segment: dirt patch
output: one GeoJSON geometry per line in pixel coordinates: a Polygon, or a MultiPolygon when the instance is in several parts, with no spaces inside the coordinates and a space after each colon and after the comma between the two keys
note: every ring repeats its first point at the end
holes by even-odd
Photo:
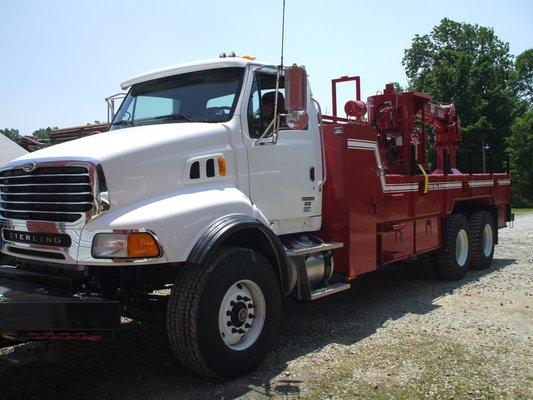
{"type": "Polygon", "coordinates": [[[237,398],[253,399],[272,398],[359,398],[363,399],[460,398],[482,399],[499,398],[533,398],[533,358],[531,353],[533,332],[533,213],[518,216],[514,229],[502,229],[492,269],[472,272],[462,282],[444,282],[414,274],[410,265],[396,265],[358,279],[350,290],[309,304],[287,301],[278,339],[274,349],[259,369],[248,376],[226,383],[211,382],[188,371],[176,363],[166,340],[164,329],[153,325],[128,323],[116,341],[97,343],[31,343],[0,349],[1,399],[95,399],[118,398],[122,399],[237,398]]]}

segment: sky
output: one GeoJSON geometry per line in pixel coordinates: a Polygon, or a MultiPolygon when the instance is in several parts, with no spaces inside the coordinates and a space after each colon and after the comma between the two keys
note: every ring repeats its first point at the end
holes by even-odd
{"type": "MultiPolygon", "coordinates": [[[[218,57],[221,52],[233,51],[237,54],[250,54],[262,61],[278,64],[280,57],[281,10],[282,0],[172,1],[156,0],[144,1],[106,0],[74,1],[0,0],[0,128],[16,128],[23,134],[30,134],[36,129],[49,126],[68,127],[106,119],[105,97],[120,91],[120,83],[130,77],[150,70],[184,62],[218,57]]],[[[320,1],[286,0],[285,64],[296,62],[306,66],[314,95],[321,103],[323,111],[331,111],[331,79],[344,75],[361,75],[363,98],[382,90],[385,83],[395,81],[405,85],[407,81],[401,61],[415,34],[426,34],[445,17],[458,21],[493,27],[500,40],[510,43],[511,54],[516,55],[533,46],[533,0],[480,1],[476,0],[424,0],[382,1],[336,0],[320,1]]],[[[352,95],[353,87],[346,85],[340,90],[340,106],[352,95]]]]}

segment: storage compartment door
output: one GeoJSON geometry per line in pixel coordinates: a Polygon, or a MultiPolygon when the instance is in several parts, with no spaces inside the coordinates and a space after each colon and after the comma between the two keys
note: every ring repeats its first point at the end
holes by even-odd
{"type": "Polygon", "coordinates": [[[418,218],[416,221],[416,239],[415,241],[416,253],[419,253],[435,249],[439,246],[440,218],[436,216],[432,217],[428,217],[418,218]]]}
{"type": "Polygon", "coordinates": [[[381,240],[381,260],[384,264],[403,259],[412,256],[414,252],[414,221],[406,221],[402,222],[387,223],[382,225],[381,240]]]}

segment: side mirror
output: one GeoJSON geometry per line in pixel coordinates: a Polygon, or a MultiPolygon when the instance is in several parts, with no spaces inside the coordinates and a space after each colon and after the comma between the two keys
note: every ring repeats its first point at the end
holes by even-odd
{"type": "Polygon", "coordinates": [[[126,96],[128,94],[124,93],[118,93],[106,98],[105,99],[105,100],[107,104],[107,123],[111,123],[115,116],[117,110],[118,112],[118,107],[116,107],[116,103],[119,102],[119,106],[126,96]]]}
{"type": "Polygon", "coordinates": [[[286,118],[287,125],[292,129],[304,129],[308,122],[307,107],[307,75],[305,67],[294,64],[291,66],[285,68],[285,80],[286,102],[287,115],[286,118]]]}

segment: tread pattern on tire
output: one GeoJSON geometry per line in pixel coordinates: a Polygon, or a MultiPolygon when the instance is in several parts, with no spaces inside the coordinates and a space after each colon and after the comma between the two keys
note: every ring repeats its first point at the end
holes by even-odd
{"type": "MultiPolygon", "coordinates": [[[[492,216],[486,211],[478,211],[471,214],[468,219],[471,233],[471,241],[469,249],[470,257],[470,267],[473,269],[484,269],[489,267],[491,259],[487,260],[482,251],[482,245],[483,234],[482,229],[488,214],[489,219],[487,220],[492,222],[492,216]]],[[[493,234],[494,236],[494,223],[492,223],[493,234]]]]}
{"type": "Polygon", "coordinates": [[[460,214],[450,214],[445,219],[442,240],[442,248],[436,252],[435,257],[437,262],[437,266],[436,268],[440,277],[449,280],[457,280],[462,278],[468,270],[468,259],[467,263],[462,270],[458,270],[456,263],[455,247],[454,245],[456,237],[455,233],[456,227],[460,220],[464,219],[467,228],[468,227],[468,223],[465,217],[460,214]]]}
{"type": "Polygon", "coordinates": [[[429,277],[433,276],[437,273],[436,268],[434,256],[434,252],[428,252],[430,253],[425,253],[417,255],[416,265],[418,274],[422,276],[426,276],[429,277]]]}
{"type": "Polygon", "coordinates": [[[198,319],[198,310],[200,299],[203,289],[210,274],[222,259],[227,257],[234,252],[246,250],[242,248],[229,247],[220,249],[205,266],[188,264],[184,265],[177,278],[170,297],[167,312],[167,331],[171,346],[175,354],[182,364],[200,374],[215,378],[221,379],[222,377],[210,369],[202,355],[197,341],[198,319]]]}

